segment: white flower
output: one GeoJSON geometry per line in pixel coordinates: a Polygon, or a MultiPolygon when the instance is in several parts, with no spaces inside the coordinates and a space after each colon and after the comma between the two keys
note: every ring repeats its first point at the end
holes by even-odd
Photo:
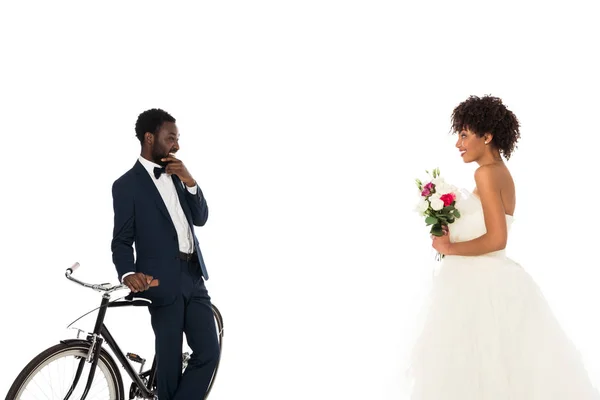
{"type": "Polygon", "coordinates": [[[443,190],[439,191],[440,194],[453,193],[457,198],[460,192],[458,188],[453,185],[449,184],[446,184],[443,188],[443,190]]]}
{"type": "Polygon", "coordinates": [[[428,200],[423,198],[418,203],[415,208],[416,208],[416,210],[419,214],[423,214],[428,208],[429,207],[429,203],[428,200]]]}
{"type": "Polygon", "coordinates": [[[442,185],[442,186],[446,185],[445,179],[439,176],[435,178],[430,181],[437,187],[438,185],[442,185]]]}
{"type": "Polygon", "coordinates": [[[436,188],[436,193],[440,195],[440,196],[444,194],[451,193],[452,191],[452,187],[449,185],[445,185],[437,187],[436,188]]]}
{"type": "Polygon", "coordinates": [[[429,200],[430,200],[431,208],[436,211],[437,211],[441,210],[444,206],[444,202],[441,200],[440,196],[445,193],[436,192],[436,193],[431,196],[429,200]]]}
{"type": "Polygon", "coordinates": [[[459,190],[454,186],[450,184],[445,183],[441,185],[436,187],[436,192],[440,195],[451,193],[458,195],[459,190]]]}

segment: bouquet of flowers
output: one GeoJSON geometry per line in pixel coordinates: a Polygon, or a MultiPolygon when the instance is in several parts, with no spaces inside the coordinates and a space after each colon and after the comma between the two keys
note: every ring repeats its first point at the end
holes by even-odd
{"type": "MultiPolygon", "coordinates": [[[[419,190],[420,198],[417,208],[417,212],[424,216],[426,225],[431,227],[430,234],[437,236],[444,236],[443,227],[455,222],[455,219],[460,218],[460,214],[459,210],[455,208],[458,191],[456,187],[446,183],[440,176],[440,171],[437,167],[430,174],[428,170],[426,173],[431,177],[425,185],[421,180],[416,179],[416,183],[419,190]]],[[[438,254],[438,258],[442,258],[445,256],[438,254]]]]}

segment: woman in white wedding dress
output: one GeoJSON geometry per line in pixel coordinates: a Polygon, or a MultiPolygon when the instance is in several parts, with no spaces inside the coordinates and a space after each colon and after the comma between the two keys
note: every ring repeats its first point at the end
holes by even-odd
{"type": "Polygon", "coordinates": [[[600,398],[590,379],[577,350],[562,329],[535,282],[520,265],[506,256],[505,249],[515,209],[515,189],[511,175],[502,159],[502,154],[508,161],[520,136],[518,119],[497,98],[472,96],[455,108],[452,115],[452,128],[458,135],[457,146],[465,163],[476,162],[479,166],[475,173],[476,190],[472,193],[465,192],[457,200],[456,207],[462,214],[446,231],[444,236],[432,237],[434,249],[445,256],[435,279],[425,311],[424,324],[411,354],[410,376],[412,383],[412,400],[584,400],[600,398]]]}

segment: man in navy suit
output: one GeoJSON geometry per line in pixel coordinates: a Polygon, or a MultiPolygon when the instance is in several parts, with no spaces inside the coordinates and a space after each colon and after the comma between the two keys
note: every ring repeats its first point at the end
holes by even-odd
{"type": "Polygon", "coordinates": [[[157,361],[157,387],[160,400],[180,400],[203,399],[213,374],[219,355],[218,341],[210,298],[204,283],[208,276],[198,241],[194,232],[194,226],[204,226],[208,217],[208,208],[204,195],[183,162],[174,156],[179,149],[179,133],[173,117],[161,109],[150,109],[140,114],[135,127],[136,135],[141,144],[141,155],[133,167],[113,183],[112,191],[114,214],[114,227],[111,245],[114,263],[120,279],[135,293],[152,301],[149,309],[154,332],[157,361]],[[184,374],[182,375],[183,332],[193,353],[184,374]]]}

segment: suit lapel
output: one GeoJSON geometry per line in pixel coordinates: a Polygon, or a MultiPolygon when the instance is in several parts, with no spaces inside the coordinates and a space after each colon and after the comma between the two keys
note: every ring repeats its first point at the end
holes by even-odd
{"type": "Polygon", "coordinates": [[[139,161],[137,161],[134,167],[136,173],[139,177],[139,181],[142,188],[147,195],[153,198],[158,208],[163,215],[172,223],[174,228],[174,224],[169,214],[165,204],[155,184],[152,180],[152,178],[147,171],[139,161]]]}

